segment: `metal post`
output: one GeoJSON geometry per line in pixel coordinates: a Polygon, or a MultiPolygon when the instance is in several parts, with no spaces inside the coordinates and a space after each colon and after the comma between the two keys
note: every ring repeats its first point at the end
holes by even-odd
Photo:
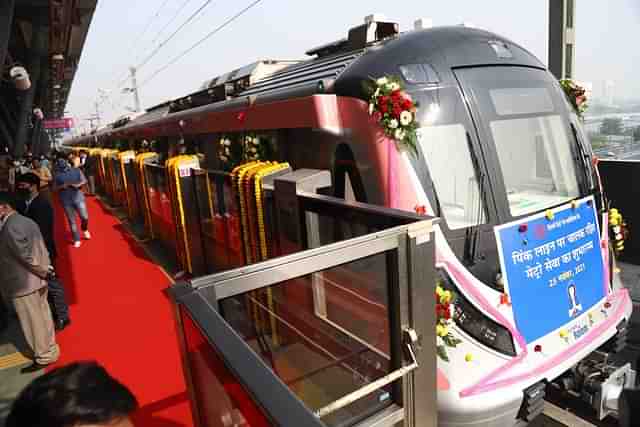
{"type": "Polygon", "coordinates": [[[561,79],[573,79],[575,71],[575,0],[549,0],[549,49],[548,65],[549,69],[556,78],[561,79]]]}
{"type": "Polygon", "coordinates": [[[5,60],[13,26],[13,21],[15,6],[15,0],[5,0],[0,3],[0,68],[4,67],[5,60]]]}
{"type": "Polygon", "coordinates": [[[141,110],[139,97],[136,76],[136,68],[134,67],[130,67],[131,79],[132,80],[131,85],[131,92],[133,93],[134,97],[134,104],[135,112],[140,112],[141,110]]]}

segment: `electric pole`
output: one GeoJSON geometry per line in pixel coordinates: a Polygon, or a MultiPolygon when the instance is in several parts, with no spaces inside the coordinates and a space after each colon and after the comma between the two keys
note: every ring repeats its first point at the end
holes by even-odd
{"type": "Polygon", "coordinates": [[[576,0],[549,0],[549,42],[548,53],[549,51],[548,64],[549,70],[559,79],[573,79],[575,72],[575,16],[576,0]]]}
{"type": "Polygon", "coordinates": [[[134,104],[135,112],[140,112],[141,109],[138,91],[136,75],[136,68],[134,67],[130,67],[131,81],[131,86],[130,90],[133,94],[134,98],[134,104]]]}

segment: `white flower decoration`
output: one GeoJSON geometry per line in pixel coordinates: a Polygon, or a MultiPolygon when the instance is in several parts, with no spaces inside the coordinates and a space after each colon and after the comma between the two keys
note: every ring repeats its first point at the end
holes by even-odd
{"type": "Polygon", "coordinates": [[[376,82],[378,86],[382,86],[388,83],[388,79],[385,77],[380,77],[382,78],[378,78],[376,82]]]}
{"type": "Polygon", "coordinates": [[[399,141],[401,141],[405,136],[405,131],[401,129],[396,129],[396,131],[394,133],[394,138],[399,141]]]}
{"type": "Polygon", "coordinates": [[[400,124],[403,126],[408,126],[413,120],[413,116],[411,112],[405,110],[401,112],[400,117],[400,124]]]}
{"type": "Polygon", "coordinates": [[[393,91],[398,90],[400,89],[400,85],[398,83],[394,82],[390,84],[390,90],[393,91]]]}
{"type": "Polygon", "coordinates": [[[393,119],[389,121],[389,124],[388,124],[391,129],[395,129],[398,128],[399,123],[398,122],[396,119],[393,119]]]}
{"type": "Polygon", "coordinates": [[[231,145],[231,141],[227,139],[225,140],[223,140],[223,142],[225,146],[229,146],[231,145]]]}
{"type": "Polygon", "coordinates": [[[228,160],[228,158],[226,156],[222,155],[220,156],[220,160],[224,161],[222,162],[227,162],[228,160]]]}
{"type": "Polygon", "coordinates": [[[375,104],[371,103],[369,105],[368,111],[369,115],[372,115],[374,111],[374,105],[375,104]]]}
{"type": "Polygon", "coordinates": [[[224,152],[226,156],[229,156],[230,155],[230,151],[229,148],[225,148],[224,152]]]}

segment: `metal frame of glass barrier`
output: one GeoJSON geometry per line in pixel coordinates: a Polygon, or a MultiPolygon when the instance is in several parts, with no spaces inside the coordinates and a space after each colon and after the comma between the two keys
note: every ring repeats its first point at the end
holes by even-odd
{"type": "MultiPolygon", "coordinates": [[[[183,285],[170,291],[179,307],[186,309],[207,337],[211,345],[216,347],[240,381],[253,395],[259,405],[266,410],[277,425],[292,425],[292,408],[298,408],[301,421],[294,417],[295,425],[304,425],[301,420],[308,418],[310,413],[298,399],[231,327],[220,314],[220,300],[243,294],[378,254],[385,254],[387,261],[391,349],[391,364],[392,372],[316,411],[316,416],[330,413],[375,390],[384,383],[393,383],[392,406],[372,415],[358,425],[394,426],[401,422],[407,426],[431,427],[436,425],[436,372],[433,287],[423,283],[433,284],[435,277],[433,268],[434,256],[431,229],[434,219],[427,219],[304,251],[229,271],[193,280],[190,285],[183,285]]],[[[349,211],[372,224],[380,224],[383,217],[390,217],[387,223],[416,221],[413,214],[368,205],[348,203],[341,200],[323,196],[305,195],[298,200],[307,199],[305,211],[317,209],[325,213],[327,205],[332,205],[334,215],[341,215],[349,211]]],[[[187,380],[191,385],[189,365],[185,362],[184,367],[187,380]]],[[[183,362],[187,354],[183,344],[183,362]]],[[[179,334],[183,334],[179,319],[179,334]]]]}

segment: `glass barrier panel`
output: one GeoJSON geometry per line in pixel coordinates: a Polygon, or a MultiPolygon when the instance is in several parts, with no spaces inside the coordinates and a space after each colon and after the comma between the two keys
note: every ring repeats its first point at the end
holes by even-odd
{"type": "Polygon", "coordinates": [[[209,343],[184,309],[180,309],[187,350],[187,358],[193,384],[193,392],[196,402],[194,402],[197,409],[195,416],[199,417],[199,427],[267,427],[272,425],[267,417],[253,400],[251,396],[237,380],[227,367],[215,348],[209,343]]]}
{"type": "MultiPolygon", "coordinates": [[[[388,286],[389,281],[387,265],[389,253],[375,255],[244,294],[221,300],[221,311],[226,320],[245,341],[292,391],[302,401],[313,411],[317,410],[391,372],[389,307],[388,286]]],[[[334,426],[352,424],[391,404],[391,387],[385,387],[377,390],[363,398],[322,418],[325,425],[334,426]]]]}

